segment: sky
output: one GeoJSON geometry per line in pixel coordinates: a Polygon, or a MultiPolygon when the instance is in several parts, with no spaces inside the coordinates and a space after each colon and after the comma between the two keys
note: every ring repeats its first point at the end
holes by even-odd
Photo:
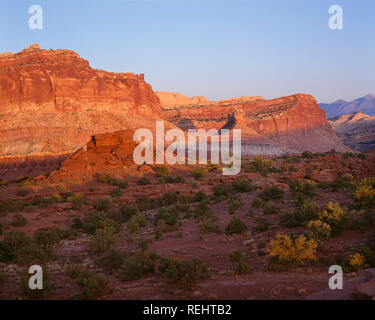
{"type": "Polygon", "coordinates": [[[375,0],[63,0],[0,0],[0,52],[19,52],[32,43],[39,43],[43,49],[72,49],[89,61],[92,67],[113,72],[127,72],[144,73],[146,81],[151,84],[154,90],[177,92],[190,96],[206,96],[213,101],[242,95],[259,96],[269,99],[296,93],[310,93],[320,102],[331,102],[339,99],[352,100],[375,92],[375,0]],[[330,30],[328,23],[330,16],[328,10],[331,5],[340,5],[343,10],[343,30],[330,30]],[[28,12],[30,5],[40,5],[43,10],[43,30],[30,30],[28,22],[31,16],[28,12]]]}

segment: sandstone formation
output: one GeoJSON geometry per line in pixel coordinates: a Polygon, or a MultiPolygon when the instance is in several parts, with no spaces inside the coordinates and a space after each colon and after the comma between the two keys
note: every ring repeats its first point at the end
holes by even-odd
{"type": "Polygon", "coordinates": [[[109,173],[115,176],[117,171],[122,173],[128,169],[135,171],[137,168],[133,160],[133,151],[137,144],[133,141],[134,129],[126,129],[126,130],[110,133],[100,134],[93,136],[87,144],[86,150],[83,148],[77,151],[65,161],[59,170],[52,173],[50,177],[51,180],[68,180],[70,181],[80,179],[84,180],[93,176],[98,173],[109,173]]]}
{"type": "Polygon", "coordinates": [[[16,180],[25,177],[35,178],[41,175],[48,174],[52,171],[58,169],[61,165],[72,153],[53,154],[55,153],[32,153],[27,155],[12,155],[0,157],[0,179],[4,179],[8,181],[16,180]]]}
{"type": "Polygon", "coordinates": [[[167,109],[175,109],[193,107],[203,106],[211,104],[220,106],[221,105],[230,105],[252,101],[263,100],[263,98],[259,96],[244,96],[237,98],[232,98],[215,102],[208,99],[208,98],[200,96],[195,96],[191,98],[188,97],[179,93],[157,91],[156,93],[159,98],[161,102],[162,108],[167,109]]]}
{"type": "Polygon", "coordinates": [[[362,152],[375,147],[375,116],[372,117],[362,113],[358,113],[346,114],[341,116],[328,119],[330,123],[335,129],[341,141],[347,146],[357,151],[362,152]]]}
{"type": "Polygon", "coordinates": [[[322,152],[334,149],[338,151],[347,151],[351,150],[340,143],[334,131],[326,119],[324,110],[319,107],[316,101],[311,95],[300,94],[270,100],[261,100],[241,103],[221,105],[215,104],[194,107],[163,110],[164,118],[185,130],[195,128],[203,128],[207,129],[214,128],[219,129],[224,128],[231,129],[237,126],[242,130],[242,137],[245,142],[243,146],[249,154],[256,154],[259,150],[259,145],[265,151],[270,148],[273,154],[278,154],[288,152],[300,152],[306,150],[322,152]]]}
{"type": "Polygon", "coordinates": [[[145,82],[143,74],[139,75],[131,73],[113,73],[92,69],[87,61],[71,50],[41,50],[38,45],[33,45],[18,54],[8,54],[0,56],[0,155],[13,154],[27,154],[31,152],[70,152],[84,146],[93,134],[121,130],[126,128],[139,127],[161,115],[161,108],[159,99],[154,93],[150,85],[145,82]]]}

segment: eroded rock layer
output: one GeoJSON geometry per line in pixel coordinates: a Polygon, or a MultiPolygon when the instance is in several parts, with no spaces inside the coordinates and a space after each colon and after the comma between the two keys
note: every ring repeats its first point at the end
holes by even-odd
{"type": "Polygon", "coordinates": [[[113,73],[92,69],[87,61],[83,59],[75,52],[68,50],[41,50],[36,44],[21,52],[16,54],[4,54],[0,56],[0,155],[9,154],[26,154],[32,152],[65,152],[75,150],[85,145],[93,134],[108,132],[134,127],[140,127],[148,119],[158,118],[162,112],[159,99],[154,93],[151,86],[144,81],[144,76],[131,73],[113,73]]]}

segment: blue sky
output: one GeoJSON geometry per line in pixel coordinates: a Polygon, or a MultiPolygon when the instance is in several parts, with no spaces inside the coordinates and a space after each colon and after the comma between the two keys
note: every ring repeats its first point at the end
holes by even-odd
{"type": "Polygon", "coordinates": [[[44,49],[71,49],[77,51],[83,58],[88,59],[92,67],[117,72],[145,73],[145,77],[155,90],[178,92],[191,96],[202,95],[214,100],[243,95],[260,95],[271,98],[297,93],[311,93],[321,102],[330,102],[340,98],[350,100],[375,92],[375,0],[183,0],[31,0],[0,0],[0,51],[17,52],[37,41],[44,49]],[[341,5],[344,11],[344,29],[332,31],[328,26],[328,7],[334,4],[341,5]],[[43,30],[31,30],[28,26],[28,8],[34,4],[41,5],[45,14],[43,30]]]}

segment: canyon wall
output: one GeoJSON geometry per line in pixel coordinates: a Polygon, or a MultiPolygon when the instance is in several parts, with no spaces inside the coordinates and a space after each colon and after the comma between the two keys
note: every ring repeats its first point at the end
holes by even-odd
{"type": "Polygon", "coordinates": [[[83,59],[75,52],[68,50],[41,50],[36,44],[21,52],[16,54],[7,53],[0,56],[0,155],[9,154],[26,154],[32,152],[64,152],[76,150],[85,145],[93,134],[108,132],[133,127],[140,127],[144,124],[161,116],[161,108],[159,99],[154,93],[151,86],[144,81],[144,76],[131,73],[112,73],[100,70],[92,69],[87,61],[83,59]]]}

